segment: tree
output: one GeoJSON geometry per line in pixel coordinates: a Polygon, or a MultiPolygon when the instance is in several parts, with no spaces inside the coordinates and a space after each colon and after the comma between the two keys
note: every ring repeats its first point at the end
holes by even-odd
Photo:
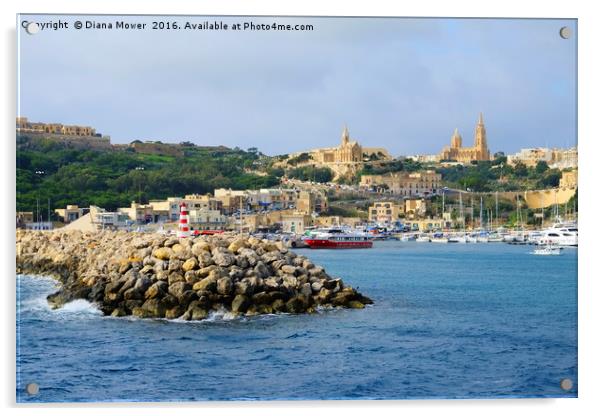
{"type": "Polygon", "coordinates": [[[540,175],[547,171],[549,168],[546,162],[544,161],[538,161],[535,168],[535,172],[539,175],[540,175]]]}
{"type": "Polygon", "coordinates": [[[527,166],[523,163],[521,162],[517,162],[514,167],[514,175],[518,177],[525,177],[529,174],[527,166]]]}

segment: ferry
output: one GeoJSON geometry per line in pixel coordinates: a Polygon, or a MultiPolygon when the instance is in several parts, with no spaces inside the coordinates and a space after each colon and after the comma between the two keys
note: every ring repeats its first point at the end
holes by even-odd
{"type": "Polygon", "coordinates": [[[364,233],[350,232],[339,229],[333,228],[314,232],[313,232],[304,238],[304,242],[312,249],[318,249],[322,248],[327,249],[341,249],[364,248],[371,248],[373,243],[369,236],[364,233]]]}

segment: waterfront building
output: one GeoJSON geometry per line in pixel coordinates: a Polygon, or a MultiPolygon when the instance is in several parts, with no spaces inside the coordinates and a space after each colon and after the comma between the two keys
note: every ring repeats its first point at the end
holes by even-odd
{"type": "Polygon", "coordinates": [[[54,211],[57,215],[63,222],[63,223],[67,224],[74,221],[78,219],[87,213],[88,209],[81,208],[77,205],[68,205],[63,209],[55,209],[54,211]]]}
{"type": "MultiPolygon", "coordinates": [[[[90,211],[91,221],[96,229],[119,229],[130,225],[132,221],[127,213],[116,211],[118,212],[109,212],[102,208],[94,206],[90,206],[90,211]]],[[[85,216],[79,219],[82,220],[85,216]]],[[[74,221],[74,224],[79,221],[74,221]]]]}
{"type": "Polygon", "coordinates": [[[428,218],[430,219],[407,220],[403,221],[404,227],[407,227],[411,231],[427,232],[432,231],[442,230],[444,228],[445,224],[443,219],[436,219],[428,218]]]}
{"type": "Polygon", "coordinates": [[[469,163],[473,161],[486,161],[491,159],[487,143],[486,131],[482,114],[481,112],[476,126],[474,136],[474,145],[471,147],[462,147],[462,138],[456,127],[451,139],[451,145],[444,147],[439,157],[439,160],[454,160],[463,163],[469,163]]]}
{"type": "Polygon", "coordinates": [[[34,215],[33,212],[29,211],[17,211],[16,214],[16,227],[19,228],[25,228],[28,224],[33,223],[34,219],[34,215]]]}
{"type": "Polygon", "coordinates": [[[153,222],[156,222],[154,215],[154,209],[152,204],[142,204],[132,201],[130,207],[118,208],[117,212],[121,213],[126,214],[133,223],[142,224],[153,222]]]}
{"type": "Polygon", "coordinates": [[[387,193],[398,194],[404,196],[425,196],[437,194],[441,189],[441,185],[442,175],[432,170],[425,170],[414,172],[398,172],[381,175],[362,175],[360,182],[360,187],[372,189],[387,193]]]}
{"type": "Polygon", "coordinates": [[[313,221],[315,226],[320,227],[328,228],[333,227],[348,227],[353,228],[357,227],[361,225],[363,221],[360,217],[353,217],[331,216],[319,216],[315,217],[313,221]]]}
{"type": "Polygon", "coordinates": [[[188,213],[189,223],[193,230],[222,230],[226,229],[227,223],[227,217],[218,210],[214,210],[205,208],[198,208],[194,209],[189,209],[188,213]]]}
{"type": "Polygon", "coordinates": [[[306,228],[313,224],[312,217],[309,215],[299,212],[295,212],[290,214],[283,214],[281,218],[281,223],[282,231],[287,233],[291,233],[300,235],[304,233],[306,228]]]}
{"type": "Polygon", "coordinates": [[[400,211],[400,206],[394,202],[388,201],[386,202],[376,202],[368,209],[369,213],[368,218],[369,222],[374,223],[387,224],[391,224],[397,221],[399,217],[400,211]]]}

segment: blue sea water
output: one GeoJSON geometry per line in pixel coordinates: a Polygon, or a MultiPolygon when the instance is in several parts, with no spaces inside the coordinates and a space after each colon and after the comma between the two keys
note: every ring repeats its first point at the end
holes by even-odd
{"type": "Polygon", "coordinates": [[[534,256],[527,253],[533,248],[500,244],[438,244],[384,241],[367,250],[296,250],[324,267],[330,275],[341,277],[376,302],[364,310],[331,310],[312,315],[276,315],[233,319],[218,313],[208,321],[190,323],[105,317],[86,301],[78,300],[55,312],[48,308],[44,297],[56,289],[52,279],[18,275],[17,292],[17,402],[243,400],[489,398],[520,397],[577,397],[577,249],[565,249],[562,256],[534,256]],[[34,382],[40,386],[39,395],[28,396],[24,386],[34,382]],[[562,378],[571,378],[574,386],[568,393],[559,387],[562,378]]]}

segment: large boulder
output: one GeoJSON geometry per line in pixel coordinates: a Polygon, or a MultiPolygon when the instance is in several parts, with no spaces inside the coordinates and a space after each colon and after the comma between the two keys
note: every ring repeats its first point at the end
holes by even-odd
{"type": "Polygon", "coordinates": [[[235,313],[245,313],[250,304],[249,298],[246,296],[242,294],[237,294],[239,295],[236,295],[232,302],[231,307],[231,311],[235,313]]]}
{"type": "Polygon", "coordinates": [[[144,295],[145,299],[151,299],[159,297],[163,295],[167,292],[168,288],[168,284],[164,281],[157,281],[157,282],[151,285],[147,290],[144,295]]]}
{"type": "Polygon", "coordinates": [[[233,287],[234,286],[232,281],[233,280],[228,277],[223,277],[217,280],[217,292],[220,294],[224,295],[228,295],[232,293],[233,287]]]}
{"type": "Polygon", "coordinates": [[[154,257],[161,260],[169,260],[172,255],[173,255],[173,251],[169,248],[167,246],[165,247],[161,247],[153,251],[153,257],[154,257]]]}
{"type": "Polygon", "coordinates": [[[196,269],[198,266],[198,260],[194,257],[190,257],[189,259],[185,261],[182,265],[182,269],[185,273],[186,272],[196,269]]]}
{"type": "Polygon", "coordinates": [[[235,263],[236,259],[234,255],[227,251],[223,250],[219,250],[215,249],[212,253],[213,260],[216,265],[223,267],[227,267],[235,263]]]}
{"type": "Polygon", "coordinates": [[[193,290],[198,291],[208,291],[215,292],[217,288],[217,277],[212,275],[205,278],[194,284],[193,289],[193,290]]]}

